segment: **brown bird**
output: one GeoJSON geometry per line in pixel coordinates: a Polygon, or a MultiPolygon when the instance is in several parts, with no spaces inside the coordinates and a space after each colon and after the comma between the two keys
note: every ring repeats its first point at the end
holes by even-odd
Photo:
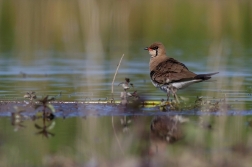
{"type": "Polygon", "coordinates": [[[178,89],[182,89],[194,83],[196,83],[204,81],[210,79],[212,75],[216,74],[219,72],[204,74],[196,74],[192,72],[182,63],[174,59],[167,56],[166,53],[165,48],[163,44],[159,42],[156,42],[145,48],[145,50],[148,50],[151,56],[149,64],[151,81],[155,87],[159,88],[163,91],[167,93],[167,101],[168,101],[171,93],[173,94],[175,99],[178,101],[178,99],[176,93],[178,89]]]}

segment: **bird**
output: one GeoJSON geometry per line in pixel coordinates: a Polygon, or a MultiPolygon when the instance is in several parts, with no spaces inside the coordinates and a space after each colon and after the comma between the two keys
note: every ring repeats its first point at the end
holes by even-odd
{"type": "Polygon", "coordinates": [[[190,71],[186,66],[186,65],[173,58],[167,56],[166,53],[165,46],[160,42],[155,42],[148,47],[144,48],[144,50],[148,50],[149,54],[151,55],[149,64],[151,83],[156,87],[167,93],[167,101],[169,101],[169,98],[171,94],[173,95],[175,100],[179,102],[178,98],[176,94],[177,90],[185,88],[192,84],[208,80],[212,77],[211,76],[216,74],[220,72],[218,72],[203,74],[194,74],[196,73],[190,71]]]}

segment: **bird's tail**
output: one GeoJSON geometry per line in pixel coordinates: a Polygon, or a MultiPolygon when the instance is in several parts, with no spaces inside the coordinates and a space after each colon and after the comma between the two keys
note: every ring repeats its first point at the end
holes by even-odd
{"type": "Polygon", "coordinates": [[[207,80],[211,78],[211,76],[216,74],[220,72],[215,72],[213,73],[203,74],[199,74],[195,76],[195,79],[198,79],[207,80]]]}

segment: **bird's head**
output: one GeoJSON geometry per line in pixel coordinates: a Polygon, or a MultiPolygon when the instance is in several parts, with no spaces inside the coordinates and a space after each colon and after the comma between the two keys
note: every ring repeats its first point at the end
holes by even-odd
{"type": "Polygon", "coordinates": [[[157,56],[163,55],[167,55],[166,54],[165,48],[163,44],[159,42],[156,42],[152,44],[148,47],[144,48],[144,49],[149,51],[149,53],[151,56],[151,58],[153,58],[157,56]]]}

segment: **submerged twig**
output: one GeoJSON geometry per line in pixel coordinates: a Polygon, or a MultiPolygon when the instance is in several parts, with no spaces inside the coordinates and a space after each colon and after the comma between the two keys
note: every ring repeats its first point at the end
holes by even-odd
{"type": "Polygon", "coordinates": [[[123,54],[120,60],[118,66],[117,64],[117,69],[116,69],[112,82],[111,89],[112,99],[113,97],[113,91],[114,93],[113,88],[115,79],[120,65],[122,60],[124,56],[124,54],[123,54]]]}
{"type": "Polygon", "coordinates": [[[111,119],[112,123],[113,131],[117,142],[120,150],[122,154],[123,156],[124,154],[124,152],[122,148],[118,137],[116,132],[114,124],[114,119],[112,115],[112,121],[111,119]]]}

